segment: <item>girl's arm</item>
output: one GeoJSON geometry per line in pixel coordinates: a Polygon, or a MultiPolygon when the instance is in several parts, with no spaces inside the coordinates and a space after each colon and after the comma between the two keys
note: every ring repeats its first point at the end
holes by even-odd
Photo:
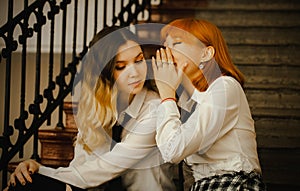
{"type": "Polygon", "coordinates": [[[173,101],[168,101],[164,102],[160,105],[158,110],[157,131],[156,140],[163,157],[166,162],[170,162],[177,163],[188,156],[197,152],[200,153],[204,153],[216,142],[219,137],[221,137],[233,128],[237,122],[238,118],[239,106],[239,91],[234,83],[221,77],[208,87],[210,88],[205,92],[201,92],[195,91],[191,98],[198,102],[195,110],[184,124],[181,123],[180,116],[176,103],[173,101]]]}
{"type": "Polygon", "coordinates": [[[151,160],[151,157],[156,157],[159,153],[155,143],[156,115],[156,109],[154,113],[149,113],[150,110],[145,110],[147,113],[146,117],[138,121],[135,121],[135,128],[131,128],[122,142],[116,144],[114,148],[109,152],[102,154],[93,153],[94,157],[90,157],[90,159],[82,163],[73,163],[70,167],[54,169],[42,166],[39,169],[39,173],[81,188],[85,188],[94,187],[102,184],[119,175],[129,168],[149,168],[149,166],[158,165],[153,162],[158,160],[151,160]]]}

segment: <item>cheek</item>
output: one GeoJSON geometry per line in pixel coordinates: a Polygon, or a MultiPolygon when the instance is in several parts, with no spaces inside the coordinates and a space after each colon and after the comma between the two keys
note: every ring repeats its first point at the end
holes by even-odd
{"type": "Polygon", "coordinates": [[[115,82],[117,82],[117,79],[118,81],[121,73],[122,72],[115,71],[114,72],[113,77],[115,82]]]}
{"type": "Polygon", "coordinates": [[[114,78],[115,82],[118,87],[122,86],[122,85],[125,81],[125,77],[124,72],[115,72],[114,74],[114,78]]]}
{"type": "Polygon", "coordinates": [[[191,48],[190,50],[184,49],[185,50],[175,51],[172,52],[173,54],[174,59],[178,66],[188,63],[191,64],[199,65],[197,64],[200,63],[200,56],[201,52],[196,49],[191,48]]]}
{"type": "Polygon", "coordinates": [[[115,82],[115,85],[120,92],[128,91],[128,86],[127,82],[128,80],[123,76],[125,75],[119,75],[115,82]]]}
{"type": "Polygon", "coordinates": [[[182,64],[186,63],[188,60],[188,58],[185,52],[177,50],[174,50],[173,48],[172,52],[173,58],[175,63],[179,66],[182,64]]]}
{"type": "Polygon", "coordinates": [[[147,65],[145,61],[143,64],[138,65],[138,66],[137,69],[138,67],[139,74],[145,78],[147,74],[147,65]]]}

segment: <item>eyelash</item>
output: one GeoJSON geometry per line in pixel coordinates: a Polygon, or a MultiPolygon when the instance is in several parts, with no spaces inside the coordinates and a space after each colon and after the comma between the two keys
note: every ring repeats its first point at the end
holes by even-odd
{"type": "Polygon", "coordinates": [[[176,42],[172,44],[174,45],[172,46],[174,46],[182,43],[180,42],[176,42]]]}
{"type": "MultiPolygon", "coordinates": [[[[126,65],[122,66],[115,66],[115,69],[120,71],[121,70],[125,69],[126,65]]],[[[144,58],[140,60],[136,60],[135,63],[135,64],[139,64],[143,63],[144,59],[144,58]]]]}
{"type": "Polygon", "coordinates": [[[115,69],[117,70],[121,70],[125,69],[126,66],[120,66],[122,67],[116,66],[115,69]]]}
{"type": "Polygon", "coordinates": [[[144,60],[145,59],[140,59],[142,60],[136,60],[135,63],[138,64],[142,63],[144,60]]]}

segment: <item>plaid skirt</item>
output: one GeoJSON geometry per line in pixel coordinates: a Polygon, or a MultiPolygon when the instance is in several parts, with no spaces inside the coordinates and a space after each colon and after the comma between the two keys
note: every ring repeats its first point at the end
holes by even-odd
{"type": "Polygon", "coordinates": [[[242,171],[238,172],[236,172],[208,177],[199,180],[194,183],[191,188],[190,191],[237,191],[235,190],[244,191],[265,191],[266,187],[262,180],[262,178],[260,174],[256,172],[253,171],[249,173],[242,171]]]}

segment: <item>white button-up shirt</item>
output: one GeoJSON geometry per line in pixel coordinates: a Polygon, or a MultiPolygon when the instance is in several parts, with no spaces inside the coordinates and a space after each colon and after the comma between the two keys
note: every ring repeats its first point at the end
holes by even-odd
{"type": "Polygon", "coordinates": [[[181,109],[190,110],[193,104],[196,104],[195,109],[185,123],[181,123],[180,114],[175,101],[166,101],[161,104],[158,109],[157,131],[156,140],[163,157],[166,162],[170,162],[177,163],[186,158],[187,163],[191,165],[194,177],[196,181],[202,178],[218,174],[221,174],[232,171],[239,171],[243,170],[249,172],[253,170],[261,172],[257,151],[256,136],[253,121],[245,94],[241,86],[233,77],[223,76],[215,80],[208,88],[205,92],[200,92],[196,89],[189,100],[180,99],[181,109]]]}
{"type": "Polygon", "coordinates": [[[116,144],[110,152],[111,140],[97,150],[92,153],[87,153],[79,143],[75,147],[75,156],[68,167],[62,167],[55,169],[43,166],[39,167],[39,173],[81,188],[86,188],[98,186],[117,176],[131,168],[129,172],[124,175],[123,181],[128,190],[145,190],[149,189],[160,190],[171,190],[175,188],[171,180],[172,176],[169,177],[168,172],[160,169],[163,160],[155,142],[156,127],[157,109],[160,102],[159,96],[154,92],[143,89],[141,93],[137,94],[130,105],[124,111],[120,113],[118,122],[123,123],[125,112],[130,116],[130,120],[124,125],[123,136],[121,142],[116,144]]]}

